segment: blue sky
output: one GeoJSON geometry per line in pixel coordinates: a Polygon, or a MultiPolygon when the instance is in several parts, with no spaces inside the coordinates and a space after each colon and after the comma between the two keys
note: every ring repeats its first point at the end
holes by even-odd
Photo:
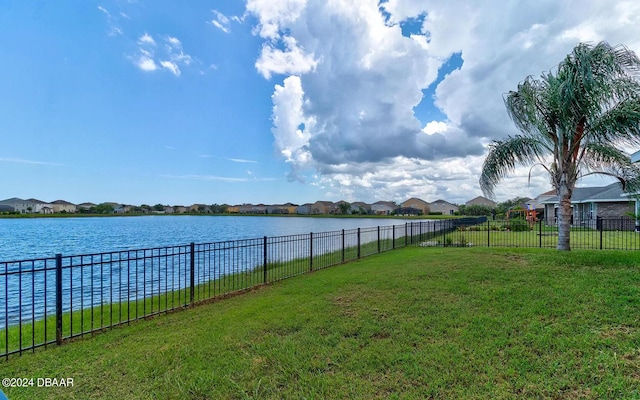
{"type": "MultiPolygon", "coordinates": [[[[0,1],[0,110],[0,167],[3,171],[0,198],[33,197],[47,201],[63,199],[76,203],[113,201],[131,204],[253,203],[310,202],[317,200],[403,201],[412,195],[430,201],[442,198],[459,204],[481,194],[477,181],[486,146],[490,141],[515,132],[504,111],[502,95],[525,77],[549,70],[580,41],[606,40],[640,50],[636,29],[640,7],[630,2],[590,2],[577,11],[553,2],[488,2],[481,7],[464,2],[403,0],[377,1],[270,0],[169,2],[136,0],[82,1],[63,0],[54,2],[0,1]]],[[[496,189],[498,201],[521,195],[533,196],[549,189],[547,177],[535,174],[529,186],[522,170],[496,189]]]]}

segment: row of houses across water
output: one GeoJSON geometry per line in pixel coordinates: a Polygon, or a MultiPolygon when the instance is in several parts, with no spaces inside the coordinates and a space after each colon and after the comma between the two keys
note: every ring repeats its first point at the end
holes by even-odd
{"type": "Polygon", "coordinates": [[[62,200],[47,202],[32,198],[28,199],[14,198],[4,200],[0,201],[0,212],[27,214],[46,214],[69,213],[112,213],[117,214],[140,213],[179,213],[202,212],[212,212],[210,206],[199,204],[195,204],[191,206],[137,206],[122,204],[114,202],[107,202],[99,204],[88,202],[77,204],[62,200]]]}
{"type": "MultiPolygon", "coordinates": [[[[62,200],[47,202],[32,198],[28,199],[12,198],[0,201],[0,212],[8,212],[24,214],[45,214],[68,213],[91,212],[123,214],[132,213],[213,213],[220,212],[240,214],[297,214],[301,215],[340,214],[389,215],[393,214],[408,215],[423,215],[432,214],[455,215],[459,210],[458,205],[441,199],[432,202],[428,202],[418,198],[411,198],[400,204],[390,201],[380,201],[373,203],[337,201],[339,202],[321,201],[299,205],[291,203],[279,204],[243,204],[239,205],[211,206],[203,204],[194,204],[190,206],[135,206],[116,203],[106,203],[96,204],[91,202],[75,204],[62,200]]],[[[496,206],[494,202],[483,197],[478,197],[466,203],[468,205],[483,205],[496,206]]]]}
{"type": "MultiPolygon", "coordinates": [[[[62,200],[47,202],[32,198],[28,199],[12,198],[0,201],[0,212],[8,212],[24,214],[80,213],[84,212],[125,214],[132,213],[213,213],[252,214],[297,214],[301,215],[344,214],[385,215],[397,214],[402,215],[425,215],[432,214],[453,215],[459,213],[459,205],[440,199],[430,202],[414,197],[400,203],[389,201],[380,201],[373,203],[337,201],[319,201],[299,205],[291,203],[277,204],[266,204],[216,205],[194,204],[190,206],[134,206],[111,202],[98,204],[89,202],[77,204],[62,200]]],[[[637,194],[626,193],[618,182],[603,187],[579,187],[574,190],[572,200],[572,224],[578,226],[595,227],[597,218],[622,218],[640,214],[640,203],[637,194]]],[[[549,226],[557,222],[559,201],[554,192],[550,190],[523,204],[524,208],[537,210],[549,226]]],[[[496,203],[481,196],[465,202],[466,206],[482,206],[490,208],[496,207],[496,203]]]]}

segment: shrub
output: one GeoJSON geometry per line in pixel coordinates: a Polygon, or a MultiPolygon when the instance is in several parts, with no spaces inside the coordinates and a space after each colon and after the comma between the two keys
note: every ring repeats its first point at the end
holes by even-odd
{"type": "Polygon", "coordinates": [[[460,246],[462,247],[466,247],[467,243],[467,240],[465,236],[460,236],[459,243],[460,246]]]}
{"type": "Polygon", "coordinates": [[[508,228],[512,231],[517,231],[515,232],[522,231],[528,231],[531,229],[527,221],[523,220],[510,220],[508,224],[508,228]]]}

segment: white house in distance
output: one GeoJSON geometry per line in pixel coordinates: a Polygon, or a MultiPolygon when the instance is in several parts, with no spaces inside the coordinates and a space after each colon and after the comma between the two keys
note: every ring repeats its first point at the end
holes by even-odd
{"type": "Polygon", "coordinates": [[[0,201],[0,205],[5,206],[2,208],[11,208],[15,212],[24,213],[22,214],[33,213],[50,214],[54,212],[51,204],[46,202],[35,199],[28,199],[26,200],[18,198],[11,198],[4,200],[0,201]]]}

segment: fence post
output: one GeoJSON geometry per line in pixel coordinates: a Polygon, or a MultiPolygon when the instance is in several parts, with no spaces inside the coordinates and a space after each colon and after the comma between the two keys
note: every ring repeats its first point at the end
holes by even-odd
{"type": "Polygon", "coordinates": [[[412,221],[410,224],[410,244],[413,244],[414,242],[414,224],[412,221]]]}
{"type": "Polygon", "coordinates": [[[310,232],[310,267],[310,271],[313,271],[313,232],[310,232]]]}
{"type": "Polygon", "coordinates": [[[488,218],[487,221],[487,247],[490,247],[490,222],[488,218]]]}
{"type": "Polygon", "coordinates": [[[392,249],[395,249],[395,225],[392,225],[392,249]]]}
{"type": "Polygon", "coordinates": [[[598,217],[600,224],[599,228],[600,238],[600,245],[599,247],[601,251],[603,248],[603,228],[604,222],[602,218],[600,217],[598,217]]]}
{"type": "Polygon", "coordinates": [[[63,334],[62,303],[62,254],[56,254],[56,344],[62,344],[63,334]]]}
{"type": "Polygon", "coordinates": [[[542,219],[541,219],[537,222],[539,222],[539,247],[542,248],[542,219]]]}
{"type": "Polygon", "coordinates": [[[195,243],[191,241],[190,246],[190,303],[192,304],[194,303],[195,293],[195,243]]]}
{"type": "Polygon", "coordinates": [[[408,223],[405,223],[405,230],[404,234],[405,242],[405,248],[408,244],[408,240],[407,236],[408,234],[408,223]]]}
{"type": "Polygon", "coordinates": [[[346,230],[342,229],[341,236],[342,245],[341,260],[344,264],[345,260],[345,231],[346,230]]]}
{"type": "Polygon", "coordinates": [[[263,239],[263,283],[267,284],[267,262],[268,258],[267,253],[267,236],[264,236],[263,239]]]}
{"type": "Polygon", "coordinates": [[[361,241],[360,228],[357,228],[357,258],[360,259],[361,257],[361,241]]]}
{"type": "Polygon", "coordinates": [[[379,254],[381,250],[380,235],[380,226],[378,226],[377,229],[377,251],[379,254]]]}

